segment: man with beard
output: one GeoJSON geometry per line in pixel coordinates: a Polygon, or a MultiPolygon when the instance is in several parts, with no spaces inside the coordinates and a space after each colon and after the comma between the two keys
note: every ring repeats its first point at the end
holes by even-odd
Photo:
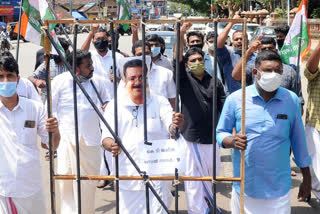
{"type": "MultiPolygon", "coordinates": [[[[126,62],[123,69],[125,86],[119,95],[118,104],[118,111],[122,113],[118,115],[118,125],[119,135],[124,145],[134,160],[138,160],[141,143],[143,144],[144,140],[143,104],[142,75],[142,59],[130,59],[130,61],[126,62]]],[[[167,99],[161,96],[156,95],[151,92],[148,92],[146,104],[148,113],[147,115],[148,127],[147,131],[149,141],[157,140],[168,139],[169,134],[174,135],[176,129],[182,129],[184,121],[182,113],[174,113],[167,99]]],[[[145,195],[145,186],[142,181],[135,181],[120,181],[119,186],[120,202],[120,214],[140,214],[146,212],[145,195]]],[[[102,136],[102,143],[105,149],[114,155],[119,157],[119,175],[138,175],[136,170],[121,149],[105,126],[102,126],[103,133],[102,136]]],[[[154,181],[151,183],[165,204],[169,207],[171,202],[172,197],[170,191],[170,182],[162,181],[154,181]]],[[[150,193],[150,209],[152,214],[163,214],[166,212],[152,193],[150,193]]],[[[114,131],[114,100],[112,100],[106,109],[104,116],[114,131]]]]}
{"type": "MultiPolygon", "coordinates": [[[[76,174],[76,161],[75,132],[73,94],[73,77],[68,71],[57,76],[52,82],[52,106],[53,114],[56,115],[60,123],[61,137],[60,147],[57,152],[58,153],[57,164],[57,174],[76,174]]],[[[101,133],[99,124],[100,120],[97,114],[86,98],[81,90],[76,86],[78,113],[78,119],[80,156],[81,164],[80,162],[81,175],[94,175],[99,173],[101,157],[101,133]]],[[[97,95],[98,92],[104,102],[111,100],[107,90],[103,80],[93,75],[94,69],[92,64],[91,55],[89,52],[82,50],[77,50],[76,55],[76,76],[97,106],[101,105],[97,95]],[[90,82],[93,81],[97,91],[97,93],[90,82]]],[[[70,181],[65,180],[57,182],[60,190],[61,203],[60,210],[60,214],[73,214],[77,213],[77,188],[76,181],[70,181]]],[[[96,181],[86,181],[81,184],[82,198],[82,213],[94,213],[96,181]]],[[[72,66],[72,56],[70,53],[69,62],[72,66]]]]}
{"type": "Polygon", "coordinates": [[[282,50],[281,49],[284,44],[285,39],[287,34],[288,34],[290,27],[286,24],[281,24],[275,28],[276,35],[276,39],[278,47],[278,50],[282,50]]]}
{"type": "MultiPolygon", "coordinates": [[[[222,65],[223,69],[223,77],[225,81],[226,92],[227,94],[228,95],[237,90],[241,88],[241,83],[237,81],[232,78],[232,73],[233,69],[236,64],[240,59],[242,54],[242,44],[244,36],[241,31],[235,31],[232,36],[233,50],[228,50],[226,46],[225,47],[225,43],[228,37],[228,35],[234,23],[230,22],[224,29],[218,37],[217,51],[217,55],[219,63],[222,65]]],[[[255,52],[253,55],[249,57],[248,62],[249,63],[247,64],[254,63],[254,59],[255,52]]],[[[237,15],[235,15],[234,18],[241,18],[237,15]]]]}

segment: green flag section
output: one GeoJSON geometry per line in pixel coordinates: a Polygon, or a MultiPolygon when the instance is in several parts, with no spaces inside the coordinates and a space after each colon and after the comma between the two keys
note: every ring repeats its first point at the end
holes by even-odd
{"type": "Polygon", "coordinates": [[[308,53],[310,51],[311,39],[309,27],[307,21],[307,2],[306,0],[302,0],[300,4],[299,8],[296,14],[289,31],[287,35],[283,46],[281,50],[280,51],[280,55],[283,62],[283,63],[288,64],[292,64],[297,65],[298,63],[298,55],[301,54],[301,62],[308,53]],[[301,33],[301,50],[299,54],[299,39],[301,33]]]}
{"type": "MultiPolygon", "coordinates": [[[[124,0],[117,0],[118,5],[119,3],[120,8],[118,16],[119,21],[120,20],[130,20],[131,18],[130,10],[129,9],[129,4],[124,0]]],[[[123,24],[124,31],[127,31],[129,27],[129,24],[123,24]]]]}
{"type": "MultiPolygon", "coordinates": [[[[38,20],[44,21],[45,20],[54,20],[55,18],[49,9],[46,0],[23,0],[23,14],[21,18],[21,25],[20,34],[27,40],[35,44],[39,45],[44,46],[44,41],[45,35],[41,28],[42,27],[38,20]]],[[[55,40],[58,45],[59,49],[64,53],[64,51],[58,40],[54,30],[55,24],[50,24],[48,29],[51,35],[55,40]]],[[[57,54],[55,50],[51,48],[53,54],[57,54]]],[[[17,26],[15,30],[18,34],[17,26]]]]}

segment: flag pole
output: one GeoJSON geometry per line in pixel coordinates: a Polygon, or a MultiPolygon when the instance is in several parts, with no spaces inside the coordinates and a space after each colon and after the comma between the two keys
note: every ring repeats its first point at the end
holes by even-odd
{"type": "Polygon", "coordinates": [[[299,76],[300,74],[300,62],[301,52],[302,36],[302,27],[303,15],[301,15],[300,26],[300,31],[298,39],[298,51],[297,66],[297,70],[299,76]]]}
{"type": "Polygon", "coordinates": [[[18,64],[19,54],[20,41],[21,33],[21,18],[22,14],[23,0],[21,0],[20,4],[19,13],[19,24],[18,28],[17,43],[16,56],[16,60],[18,64]]]}
{"type": "Polygon", "coordinates": [[[287,11],[288,9],[287,13],[288,17],[287,18],[287,23],[289,27],[290,25],[290,0],[288,0],[287,7],[287,11]]]}

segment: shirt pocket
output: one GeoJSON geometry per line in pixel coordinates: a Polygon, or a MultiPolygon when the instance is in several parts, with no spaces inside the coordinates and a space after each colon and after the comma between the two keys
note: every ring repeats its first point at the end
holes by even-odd
{"type": "Polygon", "coordinates": [[[275,121],[275,125],[273,130],[271,130],[271,134],[278,138],[286,139],[289,138],[290,124],[290,123],[288,119],[282,119],[276,118],[275,121]]]}
{"type": "Polygon", "coordinates": [[[146,113],[148,113],[147,118],[147,124],[148,130],[147,130],[149,135],[154,135],[160,131],[161,129],[161,123],[159,115],[157,112],[151,110],[146,113]]]}
{"type": "Polygon", "coordinates": [[[24,127],[23,130],[23,139],[22,142],[21,140],[22,144],[32,147],[30,146],[36,146],[36,144],[37,140],[35,136],[37,136],[37,125],[36,123],[34,128],[30,128],[24,127]]]}

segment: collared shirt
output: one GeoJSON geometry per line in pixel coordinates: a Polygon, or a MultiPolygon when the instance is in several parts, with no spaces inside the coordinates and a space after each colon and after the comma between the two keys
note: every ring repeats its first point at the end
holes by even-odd
{"type": "Polygon", "coordinates": [[[41,169],[39,157],[39,148],[37,144],[37,133],[41,138],[41,142],[47,144],[48,142],[48,134],[46,130],[46,113],[45,109],[41,103],[20,96],[18,103],[11,112],[0,101],[0,122],[1,126],[0,139],[0,195],[6,197],[13,197],[24,198],[29,197],[41,190],[42,182],[41,169]],[[29,120],[29,126],[25,124],[29,120]]]}
{"type": "Polygon", "coordinates": [[[305,76],[308,80],[308,88],[307,86],[308,98],[307,108],[306,119],[306,123],[310,125],[319,131],[320,131],[320,68],[314,73],[312,73],[306,68],[304,72],[305,76]]]}
{"type": "Polygon", "coordinates": [[[31,81],[25,78],[23,78],[21,77],[17,86],[17,93],[19,96],[26,97],[26,98],[34,100],[42,103],[41,99],[39,95],[31,81]]]}
{"type": "MultiPolygon", "coordinates": [[[[281,87],[277,91],[275,95],[266,103],[259,94],[255,84],[250,86],[246,87],[246,103],[245,130],[248,142],[245,152],[245,194],[250,197],[264,199],[280,197],[286,194],[291,189],[290,146],[293,150],[295,164],[300,168],[307,167],[311,164],[311,159],[308,153],[304,128],[301,116],[301,106],[298,97],[292,92],[281,87]]],[[[239,133],[241,129],[241,96],[242,90],[238,90],[227,97],[217,128],[217,140],[221,147],[225,137],[232,136],[233,127],[236,127],[236,132],[239,133]]],[[[240,177],[240,160],[241,154],[239,150],[233,149],[232,156],[234,177],[240,177]]],[[[237,192],[240,193],[240,182],[234,182],[233,184],[237,192]]]]}
{"type": "MultiPolygon", "coordinates": [[[[206,54],[204,55],[205,65],[205,71],[211,76],[213,76],[214,62],[215,61],[213,56],[209,55],[210,54],[206,54]]],[[[217,77],[221,82],[222,83],[223,81],[220,70],[218,63],[217,66],[217,77]]]]}
{"type": "MultiPolygon", "coordinates": [[[[122,141],[123,144],[134,160],[139,160],[140,145],[144,145],[144,133],[143,110],[143,105],[138,105],[132,102],[127,93],[120,93],[118,101],[118,135],[122,141]]],[[[172,122],[172,109],[168,100],[163,97],[151,94],[150,98],[147,98],[147,125],[148,141],[152,143],[152,140],[169,139],[169,127],[172,122]]],[[[138,175],[136,170],[123,152],[119,156],[119,175],[138,175]]],[[[133,190],[143,190],[144,186],[143,181],[120,181],[120,189],[133,190]]],[[[114,131],[114,99],[107,106],[104,116],[111,127],[114,131]]],[[[104,125],[101,125],[102,129],[102,139],[109,138],[113,138],[110,133],[104,125]]],[[[160,182],[155,180],[154,184],[158,184],[160,182]]]]}
{"type": "Polygon", "coordinates": [[[171,72],[173,68],[172,65],[172,64],[169,59],[161,54],[160,53],[160,57],[154,62],[153,63],[157,65],[165,68],[170,70],[171,72]]]}
{"type": "MultiPolygon", "coordinates": [[[[223,69],[224,81],[225,79],[226,94],[228,95],[237,90],[241,88],[241,82],[237,81],[232,78],[232,72],[235,66],[240,59],[241,57],[242,52],[238,50],[236,51],[232,50],[232,51],[227,49],[225,45],[223,48],[218,48],[217,51],[217,55],[219,63],[222,65],[223,69]]],[[[255,63],[254,62],[254,60],[256,55],[254,52],[249,58],[247,64],[255,63]]]]}
{"type": "MultiPolygon", "coordinates": [[[[205,72],[202,81],[192,76],[191,72],[186,72],[184,63],[180,61],[180,87],[181,107],[181,111],[184,116],[184,126],[182,130],[182,134],[185,139],[191,142],[203,144],[212,144],[212,137],[213,123],[212,119],[213,103],[213,90],[216,90],[217,94],[217,118],[219,118],[224,102],[225,96],[224,88],[222,84],[218,79],[216,89],[213,88],[213,80],[211,76],[205,72]]],[[[174,79],[175,81],[175,74],[174,79]]]]}
{"type": "MultiPolygon", "coordinates": [[[[70,142],[74,142],[75,138],[74,132],[75,128],[74,119],[74,111],[73,88],[73,78],[69,72],[57,76],[52,82],[52,109],[53,113],[57,118],[59,122],[59,127],[60,133],[62,138],[69,140],[70,142]]],[[[79,133],[79,138],[82,136],[88,146],[95,146],[100,145],[100,141],[101,135],[99,124],[99,118],[97,114],[79,87],[77,86],[78,121],[79,133]]],[[[96,88],[101,97],[103,102],[109,101],[110,97],[104,81],[99,78],[93,76],[92,80],[96,88]]],[[[95,104],[100,108],[101,104],[95,91],[89,80],[81,84],[86,90],[95,104]]]]}
{"type": "MultiPolygon", "coordinates": [[[[58,75],[67,71],[68,71],[64,64],[62,65],[58,65],[52,58],[50,61],[50,76],[51,80],[58,75]]],[[[33,76],[36,79],[46,80],[46,69],[45,62],[44,62],[34,71],[33,76]]],[[[47,93],[46,88],[41,88],[41,93],[45,95],[45,97],[47,93]]]]}
{"type": "MultiPolygon", "coordinates": [[[[91,56],[93,63],[94,71],[94,75],[110,81],[110,76],[111,68],[113,65],[112,51],[108,49],[108,50],[105,56],[101,56],[97,51],[96,49],[92,50],[91,51],[92,56],[91,56]]],[[[119,66],[119,61],[124,58],[120,53],[116,52],[116,59],[117,73],[117,77],[120,77],[119,66]]]]}
{"type": "MultiPolygon", "coordinates": [[[[302,94],[301,85],[301,81],[298,74],[291,66],[284,64],[282,64],[283,68],[282,78],[281,80],[281,84],[280,86],[294,92],[299,98],[302,105],[304,104],[304,100],[302,94]]],[[[250,85],[254,83],[255,79],[253,72],[252,74],[252,69],[256,67],[255,66],[254,64],[248,64],[247,67],[247,84],[250,85]]]]}

